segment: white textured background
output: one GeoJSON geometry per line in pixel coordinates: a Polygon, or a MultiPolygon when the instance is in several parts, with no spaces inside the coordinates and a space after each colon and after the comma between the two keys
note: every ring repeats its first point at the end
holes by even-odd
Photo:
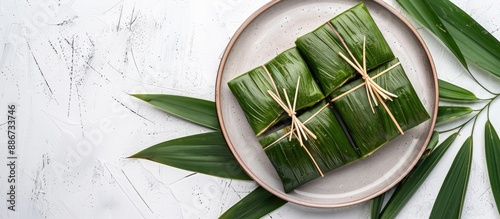
{"type": "MultiPolygon", "coordinates": [[[[268,1],[222,0],[159,1],[147,0],[0,0],[0,160],[0,212],[0,218],[216,218],[256,187],[256,183],[224,179],[189,172],[147,161],[125,158],[147,147],[166,140],[203,132],[207,130],[172,117],[131,97],[127,93],[160,93],[177,94],[213,100],[216,71],[223,52],[232,35],[244,20],[268,1]],[[7,178],[6,120],[7,104],[17,104],[17,195],[16,212],[6,211],[7,178]]],[[[485,116],[481,116],[474,134],[474,155],[471,175],[463,214],[463,218],[500,218],[490,188],[484,159],[483,134],[485,116]]],[[[472,129],[468,126],[402,212],[399,218],[427,218],[442,182],[457,151],[472,129]]],[[[440,77],[471,90],[481,97],[489,97],[469,77],[450,52],[428,32],[416,25],[431,50],[440,77]]],[[[369,218],[369,203],[338,209],[314,209],[288,204],[270,214],[265,218],[369,218]]],[[[495,0],[470,1],[464,0],[452,0],[500,39],[500,4],[495,0]]],[[[498,90],[499,80],[484,74],[479,80],[498,90]]],[[[492,114],[497,114],[500,104],[493,104],[492,114]]],[[[493,123],[500,131],[500,118],[493,119],[493,123]]],[[[394,0],[386,1],[402,11],[394,0]]]]}

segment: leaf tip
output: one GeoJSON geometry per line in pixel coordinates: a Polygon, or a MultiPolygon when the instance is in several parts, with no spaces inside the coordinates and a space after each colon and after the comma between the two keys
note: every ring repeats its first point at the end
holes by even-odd
{"type": "Polygon", "coordinates": [[[155,95],[156,94],[128,94],[131,96],[141,100],[149,103],[154,99],[155,95]]]}
{"type": "Polygon", "coordinates": [[[132,159],[147,159],[146,157],[141,154],[141,152],[139,152],[137,153],[132,155],[128,157],[125,158],[132,159]]]}
{"type": "Polygon", "coordinates": [[[142,100],[144,97],[143,96],[145,95],[141,94],[134,94],[126,93],[131,96],[142,100]]]}

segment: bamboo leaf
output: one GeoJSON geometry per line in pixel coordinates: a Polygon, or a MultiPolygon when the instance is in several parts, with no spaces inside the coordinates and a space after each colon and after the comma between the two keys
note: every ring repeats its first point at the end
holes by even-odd
{"type": "Polygon", "coordinates": [[[157,144],[142,151],[129,158],[141,158],[190,171],[193,171],[210,175],[228,178],[236,179],[251,180],[238,163],[229,149],[221,133],[219,132],[211,132],[175,139],[157,144]]]}
{"type": "Polygon", "coordinates": [[[327,96],[349,81],[352,78],[358,76],[354,68],[353,68],[338,55],[339,53],[348,54],[346,50],[339,40],[340,35],[343,40],[356,60],[361,60],[363,56],[363,42],[365,37],[366,43],[365,48],[367,54],[377,54],[365,56],[366,60],[366,69],[370,70],[390,60],[394,59],[394,54],[362,1],[348,10],[341,13],[316,29],[298,38],[295,43],[297,47],[300,51],[323,91],[327,96]],[[354,30],[356,34],[352,34],[354,30]]]}
{"type": "Polygon", "coordinates": [[[460,48],[463,54],[466,58],[479,66],[495,75],[500,77],[500,56],[500,42],[483,27],[472,18],[465,12],[448,0],[426,0],[441,20],[460,48]]]}
{"type": "MultiPolygon", "coordinates": [[[[366,90],[362,89],[358,89],[351,92],[349,90],[362,83],[363,79],[358,79],[342,87],[333,93],[331,97],[336,98],[344,93],[349,92],[349,94],[333,102],[334,107],[336,108],[346,127],[354,143],[359,150],[361,156],[364,157],[370,154],[376,150],[382,145],[400,135],[399,131],[386,111],[384,107],[378,107],[374,109],[374,113],[366,113],[366,109],[371,109],[370,105],[368,101],[358,101],[368,99],[366,90]]],[[[387,107],[392,113],[403,130],[409,129],[430,118],[428,114],[415,91],[404,70],[401,66],[397,66],[374,80],[379,86],[398,96],[403,96],[406,98],[397,98],[392,101],[387,101],[387,107]]],[[[389,68],[399,61],[395,59],[380,66],[369,73],[371,77],[389,68]]]]}
{"type": "Polygon", "coordinates": [[[380,212],[382,208],[384,199],[385,193],[382,193],[382,194],[375,198],[371,200],[370,205],[370,206],[371,214],[370,212],[371,219],[379,219],[380,217],[380,212]]]}
{"type": "Polygon", "coordinates": [[[302,57],[297,48],[290,48],[279,54],[263,65],[255,68],[229,81],[227,84],[229,88],[241,107],[249,124],[256,136],[259,136],[286,116],[285,111],[270,95],[269,91],[273,92],[280,98],[290,94],[295,94],[296,87],[298,89],[294,104],[296,111],[310,107],[314,105],[325,97],[316,83],[310,72],[307,64],[302,57]],[[297,85],[300,78],[300,86],[297,85]]]}
{"type": "Polygon", "coordinates": [[[386,205],[381,213],[381,219],[395,218],[397,215],[403,208],[427,177],[432,171],[435,166],[440,160],[445,153],[458,135],[458,132],[451,135],[436,148],[425,159],[418,163],[416,167],[410,172],[404,181],[400,183],[386,205]]]}
{"type": "Polygon", "coordinates": [[[171,95],[161,94],[133,94],[133,96],[146,102],[166,112],[178,117],[186,120],[206,127],[215,130],[221,130],[219,125],[214,102],[205,100],[182,96],[171,95]]]}
{"type": "Polygon", "coordinates": [[[436,120],[436,124],[442,124],[449,121],[465,116],[473,112],[474,111],[473,109],[469,107],[459,106],[439,106],[438,108],[438,112],[436,120]]]}
{"type": "Polygon", "coordinates": [[[439,88],[439,96],[441,100],[444,100],[454,102],[473,102],[481,100],[479,98],[475,96],[475,94],[463,88],[442,80],[438,80],[439,88]]]}
{"type": "Polygon", "coordinates": [[[412,16],[420,23],[427,28],[437,36],[450,50],[457,58],[462,64],[467,69],[467,63],[462,52],[454,39],[441,20],[428,1],[424,0],[417,0],[419,1],[411,0],[397,0],[398,3],[412,16]]]}
{"type": "Polygon", "coordinates": [[[423,0],[419,1],[405,0],[397,0],[410,15],[441,39],[444,43],[460,61],[467,70],[468,66],[464,58],[471,61],[480,67],[495,75],[500,77],[500,69],[497,67],[500,66],[500,45],[499,41],[465,12],[448,0],[423,0]]]}
{"type": "Polygon", "coordinates": [[[490,121],[487,121],[485,127],[485,153],[488,172],[491,187],[495,200],[497,207],[497,209],[500,213],[500,152],[500,140],[498,135],[496,131],[492,125],[490,121]]]}
{"type": "Polygon", "coordinates": [[[218,218],[222,219],[243,218],[259,218],[275,210],[284,205],[287,202],[281,199],[280,199],[261,187],[258,187],[234,205],[218,218]]]}
{"type": "Polygon", "coordinates": [[[325,101],[299,116],[298,120],[302,121],[309,120],[305,126],[311,133],[321,133],[321,138],[311,138],[301,144],[295,136],[291,139],[283,138],[289,127],[283,128],[264,137],[259,140],[267,156],[276,170],[283,184],[283,188],[286,193],[291,192],[296,188],[304,184],[321,176],[317,168],[325,172],[331,171],[356,160],[360,158],[354,147],[350,144],[348,136],[344,132],[340,123],[337,119],[334,112],[331,108],[323,108],[325,101]],[[314,157],[314,163],[313,161],[310,156],[314,157]]]}
{"type": "Polygon", "coordinates": [[[469,137],[464,143],[456,156],[444,181],[434,204],[431,214],[429,218],[460,218],[466,193],[470,173],[472,158],[472,137],[469,137]]]}
{"type": "Polygon", "coordinates": [[[434,131],[428,144],[427,147],[422,156],[420,159],[420,161],[421,161],[427,158],[431,153],[437,145],[437,144],[439,140],[439,133],[436,131],[434,131]]]}

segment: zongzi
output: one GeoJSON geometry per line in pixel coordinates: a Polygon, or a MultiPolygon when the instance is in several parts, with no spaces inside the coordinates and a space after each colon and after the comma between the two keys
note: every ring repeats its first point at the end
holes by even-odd
{"type": "Polygon", "coordinates": [[[358,159],[359,156],[352,146],[340,124],[333,112],[330,105],[326,105],[322,102],[313,108],[305,112],[298,117],[315,136],[317,139],[311,138],[303,142],[303,147],[295,134],[290,131],[290,127],[287,127],[262,138],[260,142],[264,149],[266,154],[275,168],[283,184],[285,192],[289,192],[298,187],[312,180],[321,176],[325,173],[358,159]],[[292,135],[291,140],[289,135],[292,135]]]}
{"type": "Polygon", "coordinates": [[[276,94],[283,100],[285,95],[294,95],[296,91],[298,78],[300,78],[300,85],[296,102],[296,111],[311,106],[320,101],[325,97],[314,80],[306,64],[296,48],[291,48],[278,55],[267,63],[239,76],[228,82],[228,86],[238,101],[245,114],[247,119],[255,134],[258,136],[281,119],[284,112],[281,106],[270,96],[269,91],[276,94]]]}
{"type": "Polygon", "coordinates": [[[398,97],[384,102],[390,111],[390,113],[382,106],[371,106],[368,100],[368,94],[365,85],[357,89],[352,89],[364,82],[362,79],[357,80],[345,85],[331,95],[332,99],[347,92],[351,92],[333,102],[333,103],[339,114],[362,157],[366,157],[373,152],[389,141],[400,135],[398,128],[390,117],[389,113],[393,115],[399,126],[404,131],[416,126],[430,118],[428,114],[407,77],[405,72],[397,58],[383,65],[368,73],[369,77],[373,77],[379,73],[378,77],[373,79],[377,85],[398,97]],[[393,68],[384,74],[379,74],[390,67],[393,68]]]}
{"type": "Polygon", "coordinates": [[[357,76],[355,70],[339,56],[339,52],[347,54],[345,47],[349,48],[352,53],[357,60],[361,61],[363,56],[363,42],[366,37],[366,66],[368,70],[372,69],[394,58],[394,54],[371,16],[363,2],[362,2],[335,17],[315,30],[297,39],[295,43],[297,47],[309,66],[314,76],[317,80],[324,94],[327,96],[340,87],[350,79],[357,76]]]}

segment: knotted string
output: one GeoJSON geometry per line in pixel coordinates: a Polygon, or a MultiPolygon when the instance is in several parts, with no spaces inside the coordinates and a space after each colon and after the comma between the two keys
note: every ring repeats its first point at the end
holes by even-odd
{"type": "MultiPolygon", "coordinates": [[[[398,96],[386,90],[381,87],[368,75],[366,67],[366,37],[363,38],[363,44],[362,65],[358,62],[348,47],[343,39],[330,22],[326,24],[330,27],[340,40],[345,49],[346,49],[352,60],[351,60],[341,52],[338,53],[340,57],[341,57],[361,75],[364,82],[360,87],[364,85],[366,86],[366,91],[368,99],[372,112],[375,113],[373,105],[378,106],[379,101],[390,117],[396,127],[401,134],[404,135],[404,133],[402,129],[392,113],[385,103],[385,100],[392,100],[398,96]]],[[[356,89],[351,89],[345,94],[335,98],[330,101],[332,102],[337,100],[351,92],[356,89]]],[[[399,65],[400,65],[400,61],[384,71],[386,72],[399,65]]]]}

